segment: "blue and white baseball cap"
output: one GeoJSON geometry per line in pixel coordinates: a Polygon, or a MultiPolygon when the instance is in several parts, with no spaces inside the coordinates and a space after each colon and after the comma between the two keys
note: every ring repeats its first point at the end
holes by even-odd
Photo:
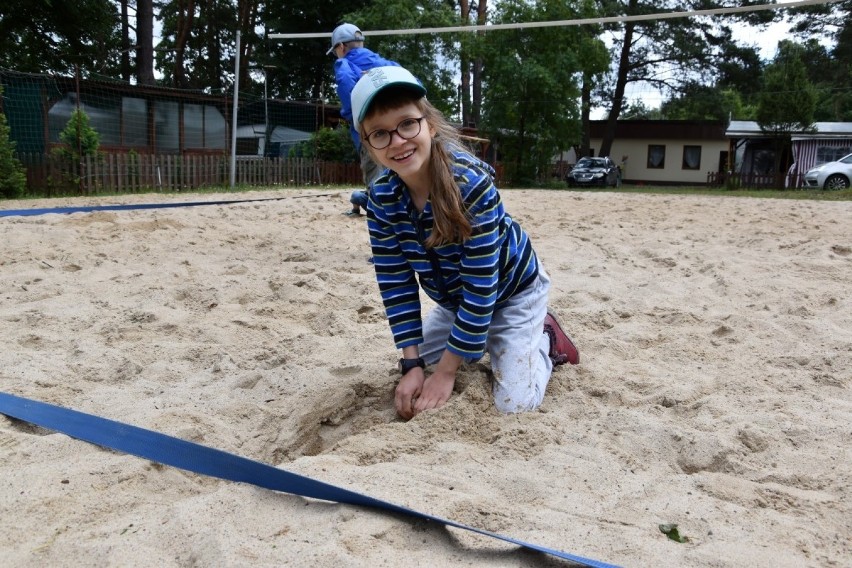
{"type": "Polygon", "coordinates": [[[333,31],[331,39],[331,48],[326,53],[326,55],[331,54],[337,45],[342,43],[346,43],[354,41],[363,41],[364,37],[362,32],[356,25],[345,23],[336,27],[333,31]]]}
{"type": "Polygon", "coordinates": [[[405,68],[396,66],[375,67],[366,72],[359,80],[353,89],[351,95],[351,104],[354,123],[357,129],[367,113],[371,102],[378,93],[388,87],[403,87],[410,90],[420,96],[426,96],[426,90],[420,82],[405,68]]]}

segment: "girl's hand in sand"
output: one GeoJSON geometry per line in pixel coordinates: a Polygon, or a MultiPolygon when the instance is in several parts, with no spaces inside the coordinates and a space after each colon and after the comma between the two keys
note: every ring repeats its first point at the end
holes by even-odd
{"type": "Polygon", "coordinates": [[[396,388],[395,395],[395,404],[398,414],[403,418],[407,420],[413,417],[416,413],[414,409],[414,402],[421,394],[423,387],[425,378],[425,374],[423,369],[419,367],[415,367],[402,377],[396,388]]]}
{"type": "Polygon", "coordinates": [[[425,410],[440,408],[448,401],[452,393],[455,380],[455,373],[443,371],[436,369],[434,373],[424,382],[421,393],[414,403],[414,413],[415,415],[425,410]]]}

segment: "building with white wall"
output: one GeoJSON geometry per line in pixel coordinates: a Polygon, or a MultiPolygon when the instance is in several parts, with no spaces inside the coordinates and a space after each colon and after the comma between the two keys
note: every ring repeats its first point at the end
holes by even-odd
{"type": "MultiPolygon", "coordinates": [[[[717,121],[641,120],[619,120],[616,124],[616,133],[609,155],[614,162],[621,165],[623,179],[625,183],[664,185],[704,185],[708,183],[708,174],[728,170],[729,142],[725,135],[726,124],[717,121]]],[[[590,140],[593,154],[598,156],[607,121],[591,121],[590,140]]]]}

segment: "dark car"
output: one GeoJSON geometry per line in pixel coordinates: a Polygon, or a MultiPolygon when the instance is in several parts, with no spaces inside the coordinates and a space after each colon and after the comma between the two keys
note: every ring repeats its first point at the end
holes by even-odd
{"type": "Polygon", "coordinates": [[[580,159],[572,169],[566,174],[565,181],[572,187],[576,186],[621,187],[621,172],[614,162],[608,157],[585,157],[580,159]]]}

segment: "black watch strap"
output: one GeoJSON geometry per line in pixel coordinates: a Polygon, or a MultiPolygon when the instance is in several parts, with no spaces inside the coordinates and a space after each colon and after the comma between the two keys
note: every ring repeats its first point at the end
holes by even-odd
{"type": "Polygon", "coordinates": [[[401,358],[399,361],[398,367],[401,374],[404,375],[414,368],[419,367],[425,369],[426,365],[424,360],[421,358],[411,359],[401,358]]]}

